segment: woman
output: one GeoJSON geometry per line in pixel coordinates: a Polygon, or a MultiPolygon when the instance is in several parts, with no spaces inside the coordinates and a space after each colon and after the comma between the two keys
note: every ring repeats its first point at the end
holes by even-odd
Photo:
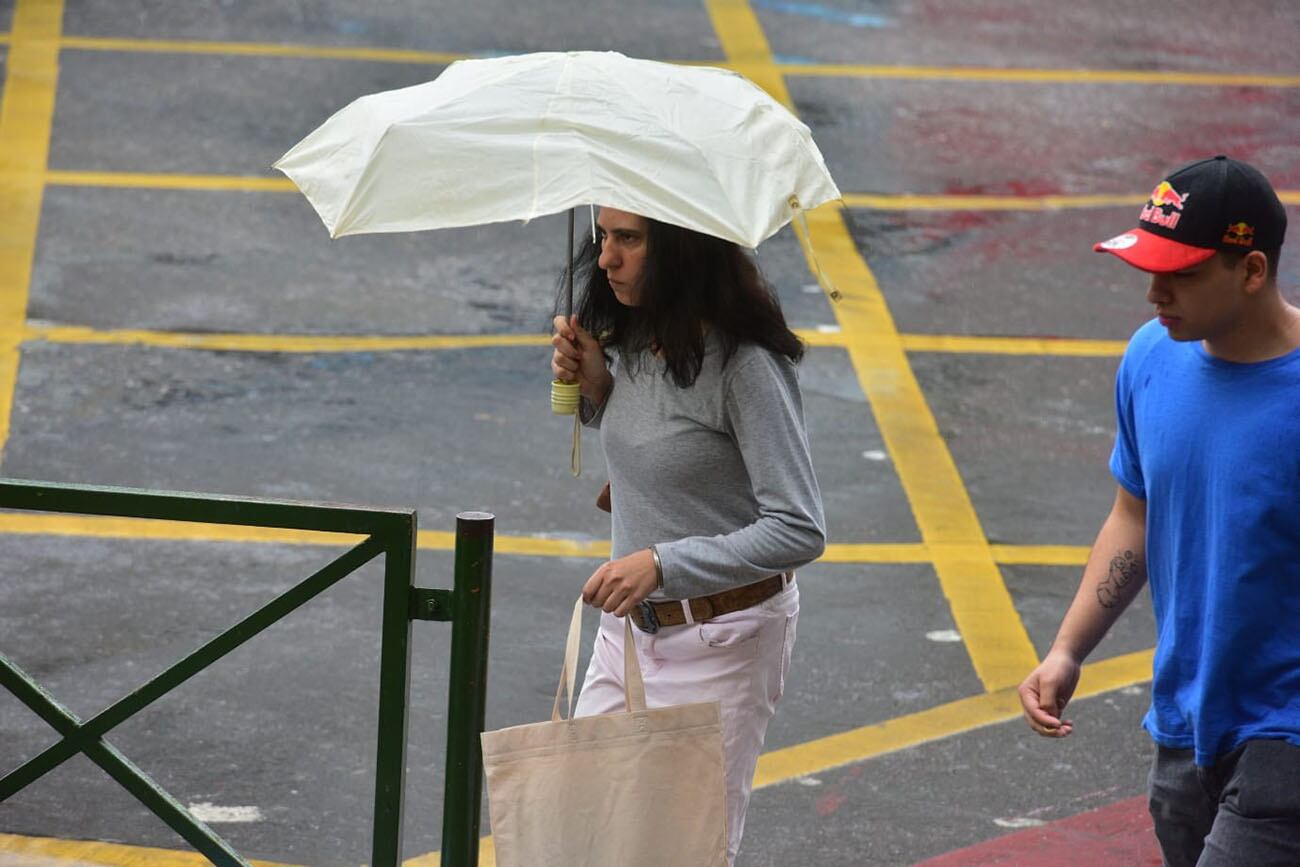
{"type": "Polygon", "coordinates": [[[552,366],[555,377],[580,385],[582,422],[600,429],[612,490],[612,559],[596,570],[583,587],[583,599],[604,612],[575,714],[586,715],[623,711],[623,616],[631,616],[650,707],[720,700],[726,761],[729,863],[737,853],[756,762],[788,668],[799,606],[793,571],[820,556],[826,543],[822,505],[810,458],[795,367],[804,347],[787,326],[776,297],[744,250],[729,242],[610,208],[600,209],[598,245],[588,245],[577,263],[586,285],[573,318],[555,317],[552,366]]]}

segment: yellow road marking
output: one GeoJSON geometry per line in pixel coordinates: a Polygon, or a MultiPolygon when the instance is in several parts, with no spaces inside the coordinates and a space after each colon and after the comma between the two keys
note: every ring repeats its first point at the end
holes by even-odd
{"type": "MultiPolygon", "coordinates": [[[[910,367],[902,342],[878,285],[847,230],[838,205],[820,207],[808,214],[809,226],[825,272],[846,297],[833,306],[850,357],[892,459],[974,667],[986,689],[992,691],[1017,684],[1038,658],[994,561],[970,498],[910,367]]],[[[793,105],[779,69],[775,66],[761,26],[747,0],[705,0],[728,61],[793,110],[793,105]]]]}
{"type": "MultiPolygon", "coordinates": [[[[1051,195],[1047,196],[998,196],[974,194],[938,195],[846,193],[842,196],[846,207],[891,211],[921,210],[1002,211],[1044,211],[1142,205],[1147,200],[1147,194],[1135,194],[1051,195]]],[[[1283,204],[1300,204],[1300,190],[1280,190],[1276,192],[1283,204]]]]}
{"type": "MultiPolygon", "coordinates": [[[[718,65],[743,71],[746,65],[770,66],[775,73],[797,77],[817,77],[1084,84],[1107,83],[1161,85],[1276,87],[1300,87],[1300,75],[1127,70],[957,67],[894,65],[773,63],[763,37],[764,50],[751,56],[728,52],[729,61],[701,60],[671,60],[682,65],[718,65]]],[[[66,49],[90,51],[280,57],[291,58],[445,65],[477,55],[455,52],[436,52],[387,48],[253,42],[65,36],[59,44],[66,49]]],[[[709,5],[715,9],[714,21],[716,30],[734,35],[755,29],[733,0],[717,0],[709,5]]],[[[0,33],[0,44],[7,38],[0,33]]]]}
{"type": "MultiPolygon", "coordinates": [[[[132,540],[158,540],[335,546],[352,546],[362,538],[354,535],[271,528],[98,516],[87,516],[18,512],[0,512],[0,534],[108,538],[132,540]]],[[[505,555],[607,559],[611,551],[610,540],[575,540],[499,534],[494,537],[494,553],[505,555]]],[[[818,563],[885,564],[930,562],[933,556],[928,546],[918,543],[832,543],[818,563]]],[[[995,545],[990,550],[998,563],[1024,565],[1084,565],[1088,554],[1088,547],[995,545]]],[[[421,529],[416,539],[419,549],[445,551],[454,550],[455,533],[421,529]]]]}
{"type": "MultiPolygon", "coordinates": [[[[109,843],[73,841],[0,833],[0,852],[30,856],[33,860],[21,862],[36,867],[59,867],[70,862],[74,865],[111,865],[115,867],[209,867],[210,861],[199,853],[109,843]]],[[[251,860],[250,864],[260,867],[292,867],[278,862],[251,860]]]]}
{"type": "Polygon", "coordinates": [[[524,334],[382,336],[372,335],[303,335],[228,333],[189,333],[125,329],[117,330],[100,330],[76,326],[54,326],[32,325],[26,329],[27,339],[58,343],[142,345],[161,347],[229,351],[299,353],[437,350],[515,346],[549,346],[549,336],[524,334]]]}
{"type": "Polygon", "coordinates": [[[210,174],[153,174],[147,173],[51,170],[45,173],[46,184],[57,186],[79,186],[120,188],[203,190],[224,190],[258,192],[296,192],[297,188],[288,178],[210,174]]]}
{"type": "Polygon", "coordinates": [[[32,265],[38,230],[58,74],[58,46],[63,14],[63,0],[20,0],[15,7],[7,55],[3,94],[0,98],[0,461],[8,437],[20,359],[19,331],[25,322],[32,265]]]}
{"type": "Polygon", "coordinates": [[[910,335],[901,335],[902,347],[909,352],[929,352],[952,353],[1055,356],[1116,357],[1122,355],[1127,341],[1115,340],[1106,340],[1054,338],[1024,338],[948,335],[910,335]]]}
{"type": "MultiPolygon", "coordinates": [[[[1022,714],[1015,687],[1007,687],[784,749],[770,751],[759,758],[754,780],[754,790],[776,785],[1017,718],[1022,714]]],[[[196,854],[111,844],[74,842],[0,834],[0,852],[41,855],[119,867],[191,867],[207,862],[196,854]]],[[[1150,681],[1153,650],[1145,650],[1085,665],[1074,700],[1080,700],[1150,681]]],[[[481,839],[479,867],[495,867],[496,859],[491,836],[481,839]]],[[[404,867],[438,867],[441,853],[434,852],[404,861],[404,867]]],[[[260,867],[283,867],[269,862],[252,862],[260,867]]]]}
{"type": "Polygon", "coordinates": [[[895,65],[821,64],[780,64],[778,69],[786,75],[801,77],[831,77],[984,82],[1094,84],[1185,85],[1209,87],[1239,86],[1288,88],[1300,86],[1300,75],[1123,70],[961,67],[939,67],[895,65]]]}
{"type": "MultiPolygon", "coordinates": [[[[759,759],[754,785],[755,790],[794,779],[1016,718],[1022,713],[1015,685],[952,702],[919,712],[764,754],[759,759]]],[[[1078,700],[1150,680],[1153,651],[1147,650],[1086,665],[1074,699],[1078,700]]]]}
{"type": "Polygon", "coordinates": [[[871,406],[945,593],[978,675],[990,692],[1015,684],[1038,660],[1005,587],[963,483],[907,360],[905,349],[875,280],[848,233],[837,208],[820,208],[808,215],[822,265],[846,296],[834,309],[844,334],[849,336],[848,353],[871,406]]]}
{"type": "MultiPolygon", "coordinates": [[[[544,335],[512,334],[460,335],[307,335],[181,332],[133,329],[97,329],[81,326],[60,326],[29,323],[19,336],[20,342],[39,341],[64,344],[131,345],[222,351],[301,353],[424,351],[549,345],[549,338],[544,335]]],[[[1085,339],[904,334],[899,336],[905,351],[939,353],[1100,357],[1120,356],[1126,343],[1122,341],[1085,339]]],[[[851,341],[839,330],[828,332],[811,329],[796,329],[796,333],[813,347],[847,347],[851,341]]]]}
{"type": "MultiPolygon", "coordinates": [[[[512,334],[460,335],[312,335],[177,332],[134,329],[97,329],[80,326],[29,325],[19,333],[19,342],[36,341],[65,344],[130,345],[236,352],[326,353],[359,352],[426,351],[549,345],[549,338],[544,335],[512,334]]],[[[902,348],[909,352],[1096,357],[1121,356],[1125,341],[1083,339],[901,334],[902,348]]],[[[796,329],[796,333],[812,347],[846,347],[851,342],[842,331],[826,332],[810,329],[796,329]]]]}
{"type": "Polygon", "coordinates": [[[1085,566],[1090,552],[1090,546],[1008,545],[991,545],[991,551],[996,562],[1007,565],[1085,566]]]}
{"type": "MultiPolygon", "coordinates": [[[[1045,211],[1139,205],[1146,201],[1147,196],[1139,193],[1035,196],[998,196],[975,194],[942,195],[845,193],[842,200],[847,207],[892,211],[913,210],[968,210],[1045,211]]],[[[294,193],[298,189],[289,179],[275,176],[150,173],[98,171],[48,170],[45,175],[47,185],[116,188],[203,190],[294,193]]],[[[1300,190],[1278,190],[1278,195],[1283,204],[1300,204],[1300,190]]]]}
{"type": "Polygon", "coordinates": [[[202,54],[219,55],[281,57],[303,59],[351,60],[398,63],[446,65],[471,56],[461,53],[435,52],[397,49],[289,44],[270,44],[249,42],[82,37],[67,36],[61,41],[64,49],[134,53],[202,54]]]}
{"type": "Polygon", "coordinates": [[[1025,210],[1034,211],[1106,207],[1128,205],[1141,205],[1148,198],[1141,194],[1054,196],[1028,196],[953,195],[878,194],[850,193],[843,196],[844,204],[849,207],[891,211],[898,210],[1025,210]]]}

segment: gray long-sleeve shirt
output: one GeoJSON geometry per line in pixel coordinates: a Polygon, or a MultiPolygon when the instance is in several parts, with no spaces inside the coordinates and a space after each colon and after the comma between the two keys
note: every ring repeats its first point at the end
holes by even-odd
{"type": "Polygon", "coordinates": [[[719,342],[710,337],[701,373],[689,389],[676,386],[661,360],[647,352],[618,362],[613,386],[600,407],[583,400],[583,423],[600,429],[612,490],[612,554],[616,559],[655,544],[663,566],[664,588],[651,598],[686,598],[713,593],[797,568],[819,557],[825,546],[825,528],[821,498],[811,462],[795,365],[789,359],[752,344],[742,344],[724,367],[719,342]]]}

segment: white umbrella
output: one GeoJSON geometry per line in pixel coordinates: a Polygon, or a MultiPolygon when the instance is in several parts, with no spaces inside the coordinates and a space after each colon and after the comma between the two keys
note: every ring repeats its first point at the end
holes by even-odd
{"type": "Polygon", "coordinates": [[[358,98],[301,141],[274,165],[302,189],[333,237],[359,233],[412,231],[531,219],[586,204],[605,205],[755,247],[804,210],[841,197],[807,126],[742,75],[718,68],[681,66],[630,58],[614,52],[552,52],[454,62],[433,82],[358,98]]]}
{"type": "MultiPolygon", "coordinates": [[[[800,212],[841,196],[806,125],[744,76],[719,68],[681,66],[630,58],[614,52],[552,52],[454,62],[433,82],[361,97],[332,116],[275,163],[305,194],[333,237],[363,233],[401,232],[524,220],[569,210],[568,311],[572,310],[573,207],[586,204],[608,206],[754,247],[796,217],[800,244],[816,264],[800,212]]],[[[578,401],[576,383],[552,382],[552,410],[575,415],[578,401]]],[[[575,418],[572,459],[574,475],[580,473],[579,426],[575,418]]],[[[838,297],[817,266],[817,279],[833,297],[838,297]]]]}

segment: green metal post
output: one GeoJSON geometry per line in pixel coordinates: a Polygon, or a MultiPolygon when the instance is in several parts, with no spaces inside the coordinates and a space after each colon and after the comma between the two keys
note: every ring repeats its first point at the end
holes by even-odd
{"type": "Polygon", "coordinates": [[[492,557],[495,516],[485,512],[464,512],[457,516],[452,636],[441,858],[442,867],[477,867],[478,857],[482,785],[480,734],[484,729],[489,636],[492,557]]]}
{"type": "Polygon", "coordinates": [[[371,865],[375,867],[399,867],[402,851],[407,733],[410,681],[412,584],[414,577],[416,538],[416,517],[412,514],[399,530],[388,535],[386,541],[382,626],[376,783],[371,865]]]}

